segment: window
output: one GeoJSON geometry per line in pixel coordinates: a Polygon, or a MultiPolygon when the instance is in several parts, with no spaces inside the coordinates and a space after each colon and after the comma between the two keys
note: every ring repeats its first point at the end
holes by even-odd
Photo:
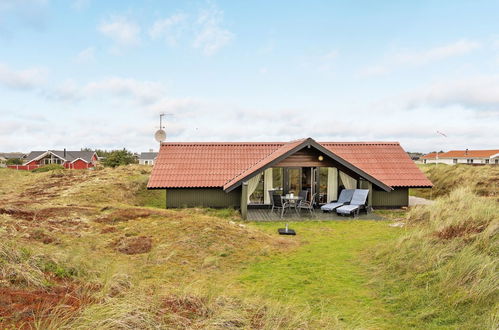
{"type": "Polygon", "coordinates": [[[272,176],[273,182],[272,180],[273,187],[271,187],[275,190],[283,191],[283,168],[273,168],[272,171],[272,176]]]}
{"type": "Polygon", "coordinates": [[[424,158],[424,164],[428,163],[427,162],[426,158],[425,160],[424,158]]]}
{"type": "Polygon", "coordinates": [[[485,164],[489,164],[489,159],[485,159],[485,164]]]}
{"type": "Polygon", "coordinates": [[[495,164],[499,164],[499,159],[495,159],[495,164]]]}
{"type": "Polygon", "coordinates": [[[453,163],[456,164],[457,164],[457,159],[453,159],[453,163]]]}
{"type": "Polygon", "coordinates": [[[299,168],[290,168],[288,169],[289,181],[289,193],[293,193],[297,196],[301,189],[301,169],[299,168]]]}
{"type": "Polygon", "coordinates": [[[319,170],[319,203],[327,203],[327,195],[328,175],[328,168],[326,167],[320,167],[319,170]]]}
{"type": "Polygon", "coordinates": [[[473,159],[467,159],[467,164],[473,164],[473,159]]]}

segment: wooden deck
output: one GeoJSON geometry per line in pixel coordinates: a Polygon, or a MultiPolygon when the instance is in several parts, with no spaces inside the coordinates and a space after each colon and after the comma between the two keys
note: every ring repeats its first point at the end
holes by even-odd
{"type": "MultiPolygon", "coordinates": [[[[316,208],[312,214],[308,211],[302,209],[299,215],[292,209],[287,211],[282,219],[280,217],[280,213],[277,211],[271,212],[270,209],[264,208],[253,209],[249,208],[247,219],[249,221],[267,222],[276,221],[312,221],[345,220],[350,220],[355,219],[351,216],[340,216],[333,212],[325,213],[316,208]]],[[[372,212],[367,214],[362,213],[354,218],[357,220],[383,220],[384,218],[372,212]]]]}

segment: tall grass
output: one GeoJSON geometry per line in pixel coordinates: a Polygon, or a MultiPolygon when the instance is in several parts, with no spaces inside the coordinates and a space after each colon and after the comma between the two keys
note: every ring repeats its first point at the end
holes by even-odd
{"type": "Polygon", "coordinates": [[[407,220],[409,229],[406,235],[399,239],[396,245],[385,246],[375,254],[378,278],[374,281],[382,291],[385,299],[395,312],[404,314],[409,326],[444,326],[466,328],[497,328],[499,316],[499,278],[498,274],[499,260],[499,204],[491,198],[479,197],[469,189],[462,188],[454,191],[448,196],[436,200],[435,205],[415,207],[408,214],[407,220]]]}
{"type": "Polygon", "coordinates": [[[474,166],[461,164],[457,165],[433,164],[419,165],[420,169],[424,172],[434,185],[432,189],[411,189],[411,194],[421,197],[428,198],[435,198],[447,195],[455,189],[464,187],[468,188],[480,196],[499,197],[499,166],[492,165],[480,166],[474,166]]]}

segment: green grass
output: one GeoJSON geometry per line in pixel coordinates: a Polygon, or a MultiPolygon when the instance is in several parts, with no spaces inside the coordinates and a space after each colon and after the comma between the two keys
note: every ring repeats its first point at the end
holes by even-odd
{"type": "MultiPolygon", "coordinates": [[[[366,269],[365,251],[374,248],[381,241],[392,241],[401,233],[401,229],[389,228],[386,221],[359,221],[319,222],[293,223],[291,227],[297,231],[298,236],[286,238],[299,242],[300,246],[296,249],[280,255],[270,257],[251,265],[240,277],[240,281],[247,292],[281,301],[286,301],[313,310],[314,318],[335,318],[342,326],[369,328],[385,328],[398,323],[393,320],[397,317],[390,314],[369,285],[372,275],[366,269]]],[[[284,223],[266,223],[253,225],[270,233],[275,233],[278,227],[283,227],[284,223]]]]}

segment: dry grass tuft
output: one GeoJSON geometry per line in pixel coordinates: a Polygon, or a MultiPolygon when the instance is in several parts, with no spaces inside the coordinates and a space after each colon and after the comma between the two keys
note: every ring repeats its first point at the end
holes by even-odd
{"type": "Polygon", "coordinates": [[[389,290],[388,299],[402,310],[411,311],[410,317],[414,318],[414,325],[442,325],[474,328],[478,323],[485,328],[487,323],[496,329],[499,324],[489,324],[490,320],[498,320],[499,282],[498,272],[499,266],[499,204],[494,199],[478,196],[468,189],[456,189],[446,197],[439,198],[432,206],[417,206],[408,213],[407,221],[409,225],[407,234],[401,238],[395,246],[387,246],[376,253],[377,259],[380,263],[379,273],[383,287],[389,290]]]}
{"type": "Polygon", "coordinates": [[[144,236],[138,236],[136,237],[123,237],[113,244],[115,247],[116,251],[126,254],[132,255],[133,254],[139,254],[149,252],[152,248],[152,238],[144,236]]]}

